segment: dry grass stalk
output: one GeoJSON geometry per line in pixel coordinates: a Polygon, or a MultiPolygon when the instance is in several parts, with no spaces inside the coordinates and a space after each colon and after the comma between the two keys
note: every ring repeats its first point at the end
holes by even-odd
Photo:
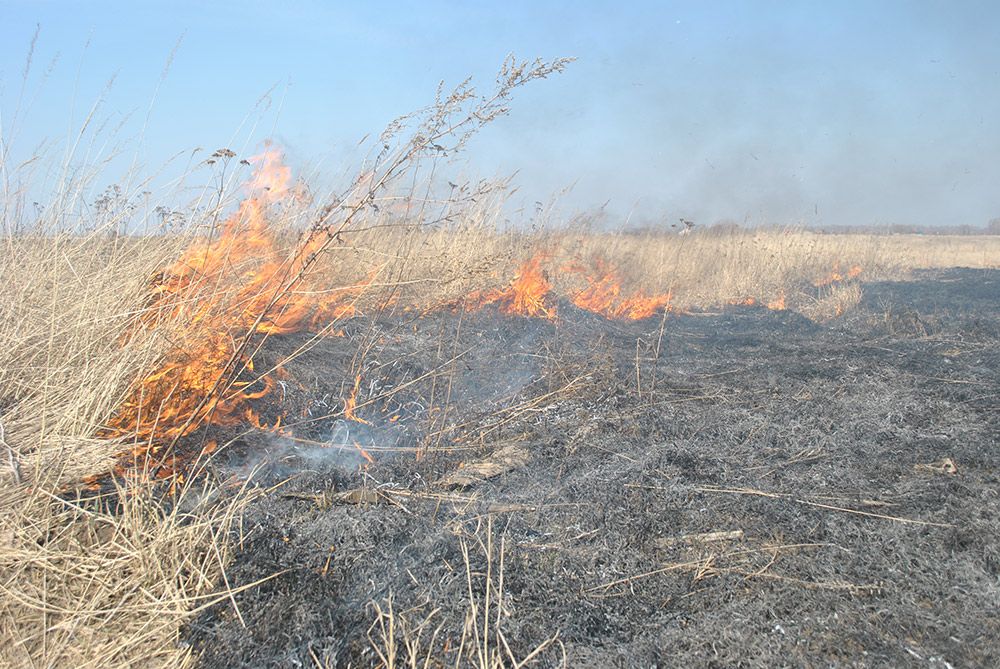
{"type": "MultiPolygon", "coordinates": [[[[466,615],[462,630],[447,630],[438,625],[425,643],[424,637],[438,608],[426,613],[427,605],[400,612],[395,611],[392,596],[383,604],[372,602],[375,618],[369,631],[369,642],[384,669],[421,669],[432,666],[450,666],[474,669],[517,669],[530,666],[552,647],[559,646],[558,633],[544,640],[520,658],[513,652],[503,631],[504,621],[512,615],[504,588],[504,566],[506,555],[506,540],[502,531],[497,543],[492,514],[484,522],[480,521],[471,532],[465,532],[459,538],[466,578],[466,615]],[[443,636],[450,637],[442,642],[434,643],[443,636]],[[453,645],[451,636],[458,637],[453,645]]],[[[562,653],[562,666],[566,666],[566,657],[562,653]]]]}
{"type": "Polygon", "coordinates": [[[945,528],[950,528],[955,526],[949,523],[942,523],[899,517],[847,508],[803,499],[796,498],[791,495],[746,488],[736,489],[714,488],[700,487],[693,489],[698,492],[709,493],[748,495],[768,498],[788,500],[794,503],[826,510],[862,516],[907,524],[945,528]]]}
{"type": "Polygon", "coordinates": [[[784,544],[766,545],[756,548],[729,551],[722,553],[710,553],[688,561],[670,563],[642,573],[624,577],[589,587],[584,590],[587,595],[601,597],[618,596],[620,586],[627,586],[631,588],[634,583],[652,577],[676,571],[694,571],[696,581],[714,575],[730,571],[749,577],[758,577],[767,571],[777,558],[778,553],[828,547],[836,547],[831,544],[813,543],[798,543],[796,544],[784,544]],[[742,558],[759,554],[770,555],[772,559],[763,568],[750,572],[741,568],[721,568],[716,565],[720,559],[742,558]]]}

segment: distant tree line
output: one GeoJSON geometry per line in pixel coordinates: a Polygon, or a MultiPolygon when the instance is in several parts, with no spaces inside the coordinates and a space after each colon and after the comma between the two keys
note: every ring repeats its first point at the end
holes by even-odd
{"type": "MultiPolygon", "coordinates": [[[[880,234],[884,235],[903,234],[936,235],[1000,235],[1000,217],[990,220],[985,226],[964,225],[940,226],[904,224],[890,224],[801,226],[802,229],[821,234],[880,234]]],[[[634,224],[622,231],[628,234],[640,235],[651,234],[661,234],[665,232],[719,236],[729,235],[751,230],[786,229],[790,226],[764,225],[756,225],[746,226],[731,220],[723,220],[707,225],[699,225],[681,218],[679,223],[650,223],[634,224]]]]}
{"type": "Polygon", "coordinates": [[[1000,218],[994,218],[983,226],[978,226],[966,224],[961,225],[939,226],[904,224],[880,225],[848,225],[820,226],[814,229],[821,233],[857,233],[880,234],[909,234],[932,235],[1000,235],[1000,218]]]}

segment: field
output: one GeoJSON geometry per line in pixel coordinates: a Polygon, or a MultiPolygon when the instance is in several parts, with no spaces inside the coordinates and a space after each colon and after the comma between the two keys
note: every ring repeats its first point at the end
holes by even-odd
{"type": "MultiPolygon", "coordinates": [[[[862,301],[837,322],[819,325],[795,312],[745,306],[633,323],[619,324],[561,305],[558,323],[485,314],[426,318],[379,343],[379,358],[362,367],[365,385],[388,397],[357,411],[364,422],[291,440],[249,439],[215,464],[221,474],[258,464],[260,486],[280,486],[248,507],[228,583],[235,588],[279,575],[199,614],[182,631],[206,666],[377,665],[452,665],[463,652],[472,666],[510,666],[535,652],[536,666],[904,666],[920,658],[934,666],[992,666],[999,660],[995,608],[1000,551],[997,536],[998,349],[997,276],[976,269],[921,273],[910,281],[866,283],[862,301]],[[432,429],[398,428],[385,415],[434,415],[435,378],[424,375],[443,366],[454,437],[425,446],[432,429]],[[349,446],[354,439],[376,460],[370,465],[349,446]],[[327,453],[331,441],[347,451],[327,453]]],[[[326,341],[287,369],[292,378],[313,380],[285,404],[312,406],[351,371],[351,335],[326,341]]],[[[293,339],[280,356],[302,344],[293,339]]]]}
{"type": "Polygon", "coordinates": [[[211,156],[224,186],[186,211],[140,212],[125,195],[88,210],[72,181],[35,217],[14,193],[3,201],[5,258],[0,270],[0,663],[9,666],[397,667],[636,666],[992,666],[999,663],[997,466],[1000,419],[1000,236],[821,235],[800,228],[607,231],[583,221],[561,222],[545,214],[509,224],[505,183],[431,184],[417,162],[464,145],[463,128],[501,115],[509,89],[554,71],[552,64],[506,69],[498,94],[478,102],[460,90],[427,112],[414,133],[366,169],[342,198],[321,197],[293,178],[275,146],[246,159],[224,149],[211,156]]]}

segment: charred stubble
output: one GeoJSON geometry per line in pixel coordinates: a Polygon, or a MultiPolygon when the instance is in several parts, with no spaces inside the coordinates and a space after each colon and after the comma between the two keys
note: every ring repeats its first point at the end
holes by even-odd
{"type": "MultiPolygon", "coordinates": [[[[844,318],[827,325],[759,307],[731,307],[715,315],[680,316],[619,324],[559,303],[559,322],[508,316],[498,311],[437,315],[386,341],[381,355],[408,361],[366,371],[383,391],[419,378],[384,407],[375,401],[359,413],[372,425],[352,428],[372,446],[392,445],[363,468],[309,455],[291,444],[259,474],[261,485],[288,478],[286,485],[249,506],[243,521],[246,536],[228,574],[233,587],[279,572],[279,576],[199,615],[184,633],[206,666],[290,666],[317,658],[327,667],[377,663],[369,630],[375,615],[369,602],[392,602],[398,618],[414,627],[433,612],[423,646],[438,661],[453,665],[468,626],[470,593],[492,592],[498,599],[497,625],[515,657],[524,657],[559,632],[535,657],[540,666],[633,666],[770,666],[781,664],[907,665],[917,656],[969,667],[996,664],[997,528],[997,436],[1000,432],[997,284],[991,273],[960,270],[924,275],[918,282],[867,284],[862,302],[844,318]],[[446,379],[451,427],[437,450],[421,450],[433,421],[418,411],[401,427],[387,421],[403,406],[428,408],[446,379]],[[447,475],[523,446],[527,457],[461,489],[437,484],[447,475]],[[636,342],[660,338],[660,357],[636,356],[636,342]],[[917,331],[885,312],[884,304],[920,319],[917,331]],[[496,547],[504,539],[502,591],[496,587],[496,547]],[[492,536],[493,554],[461,548],[483,545],[492,536]],[[336,495],[361,488],[375,492],[371,497],[336,495]],[[450,348],[469,352],[449,366],[450,348]],[[444,331],[451,346],[444,355],[438,341],[444,331]]],[[[307,404],[344,373],[346,340],[330,339],[289,371],[293,378],[315,370],[315,384],[284,402],[307,404]]],[[[233,463],[258,447],[248,439],[227,451],[233,463]]],[[[274,339],[274,356],[296,342],[274,339]]],[[[315,425],[317,443],[329,427],[315,425]]]]}

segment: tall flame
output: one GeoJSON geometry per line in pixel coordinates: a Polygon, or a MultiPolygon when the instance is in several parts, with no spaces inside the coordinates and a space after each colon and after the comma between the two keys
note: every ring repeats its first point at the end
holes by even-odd
{"type": "Polygon", "coordinates": [[[328,326],[331,321],[354,314],[353,302],[361,287],[324,293],[318,300],[315,291],[290,291],[290,282],[301,268],[305,255],[283,253],[267,217],[270,207],[288,196],[291,174],[279,151],[270,149],[249,160],[257,169],[247,185],[248,195],[222,225],[219,237],[193,243],[177,262],[161,271],[152,283],[153,302],[139,326],[171,328],[168,335],[175,344],[161,367],[141,380],[113,417],[105,436],[131,436],[139,445],[135,451],[142,452],[146,444],[154,455],[161,444],[189,434],[207,423],[222,425],[250,424],[265,427],[249,402],[269,394],[277,384],[270,375],[255,376],[252,355],[239,346],[248,336],[281,334],[328,326]]]}

